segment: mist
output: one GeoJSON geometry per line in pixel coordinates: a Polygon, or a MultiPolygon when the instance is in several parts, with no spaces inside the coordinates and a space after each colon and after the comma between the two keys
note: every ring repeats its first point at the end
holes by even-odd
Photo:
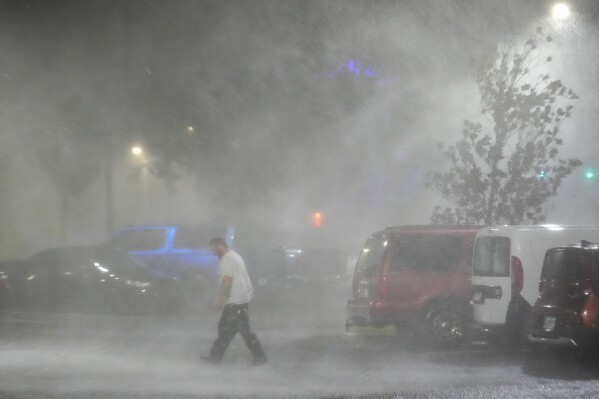
{"type": "MultiPolygon", "coordinates": [[[[239,335],[232,342],[221,365],[209,365],[198,362],[198,355],[208,351],[216,332],[217,313],[196,315],[190,318],[166,320],[110,321],[104,317],[66,316],[60,323],[37,329],[30,326],[4,338],[0,344],[0,384],[3,392],[24,393],[30,397],[260,397],[322,397],[328,395],[363,395],[396,391],[427,392],[437,389],[448,392],[458,384],[472,379],[472,364],[451,365],[432,354],[411,349],[386,331],[360,337],[342,332],[342,321],[325,315],[342,311],[342,302],[332,305],[321,306],[322,313],[299,307],[292,312],[283,307],[264,312],[255,307],[251,317],[253,328],[259,336],[269,357],[268,365],[257,368],[247,368],[252,357],[239,335]]],[[[496,384],[498,378],[496,368],[491,367],[479,372],[477,377],[481,383],[496,384]]],[[[517,365],[504,365],[509,374],[517,373],[517,365]]],[[[512,376],[513,383],[518,383],[518,377],[512,376]]]]}
{"type": "MultiPolygon", "coordinates": [[[[319,210],[326,218],[318,240],[356,249],[370,232],[388,225],[428,223],[432,208],[440,200],[423,186],[423,173],[443,165],[436,142],[459,139],[463,119],[478,117],[478,93],[472,79],[472,61],[493,50],[499,42],[516,34],[524,37],[537,26],[546,23],[548,4],[544,2],[2,2],[2,255],[6,258],[21,257],[51,245],[98,243],[111,232],[129,224],[228,221],[228,223],[260,224],[289,235],[290,246],[307,241],[311,232],[309,214],[319,210]],[[141,167],[128,151],[133,144],[147,145],[148,157],[169,159],[164,146],[169,135],[181,134],[189,126],[209,155],[179,167],[179,178],[167,188],[163,177],[141,167]],[[82,180],[69,197],[67,226],[60,227],[62,189],[54,183],[56,179],[82,180]],[[46,173],[52,163],[40,163],[40,151],[62,145],[48,156],[64,163],[53,180],[46,173]],[[109,167],[113,179],[112,222],[108,227],[105,176],[109,167]],[[220,198],[241,197],[242,206],[231,206],[220,198]],[[87,159],[90,167],[71,166],[87,159]]],[[[589,77],[596,77],[595,29],[584,14],[555,42],[555,56],[561,68],[552,72],[580,93],[574,116],[562,127],[566,148],[584,161],[592,161],[576,143],[594,141],[597,104],[585,93],[589,77]]],[[[597,217],[596,209],[573,215],[568,193],[581,190],[572,176],[564,185],[550,218],[564,223],[592,222],[597,217]]],[[[582,195],[574,195],[577,202],[590,198],[595,191],[584,186],[582,195]]]]}
{"type": "MultiPolygon", "coordinates": [[[[352,260],[370,233],[390,225],[429,224],[433,207],[443,201],[424,187],[425,171],[445,166],[436,144],[460,139],[464,119],[480,120],[479,95],[472,73],[473,63],[510,38],[524,39],[540,25],[555,39],[548,49],[555,61],[548,72],[579,94],[572,116],[559,130],[565,144],[560,155],[579,158],[586,164],[563,182],[547,222],[566,224],[599,224],[598,186],[582,182],[578,172],[597,163],[599,108],[596,91],[599,86],[597,8],[592,0],[575,2],[575,19],[558,24],[548,20],[550,2],[544,0],[466,1],[257,0],[233,1],[73,1],[1,0],[0,5],[0,260],[24,258],[50,246],[95,245],[125,226],[142,224],[213,223],[255,227],[256,235],[268,229],[283,247],[319,246],[344,247],[352,260]],[[317,211],[323,214],[323,225],[317,229],[310,224],[310,215],[317,211]],[[130,150],[134,144],[144,147],[144,158],[134,158],[130,150]]],[[[455,386],[454,374],[425,362],[418,354],[388,352],[388,346],[371,344],[358,360],[344,354],[344,301],[351,295],[348,288],[325,300],[328,306],[293,313],[262,311],[254,326],[275,366],[259,370],[246,370],[247,353],[239,337],[227,353],[237,377],[232,384],[229,374],[197,363],[197,353],[207,349],[216,333],[217,313],[197,321],[139,329],[131,336],[111,335],[88,342],[86,332],[73,327],[65,338],[45,334],[32,345],[26,337],[2,342],[1,385],[16,391],[52,388],[66,395],[88,390],[101,392],[109,381],[113,392],[131,393],[131,385],[139,385],[139,395],[299,395],[373,392],[416,388],[433,379],[439,388],[455,386]],[[27,373],[45,378],[24,380],[15,376],[27,373]],[[303,337],[314,337],[310,343],[312,351],[305,350],[303,337]],[[332,350],[319,340],[337,339],[332,350]],[[128,380],[119,379],[120,373],[139,377],[128,380]],[[298,371],[298,364],[311,366],[298,371]]],[[[482,382],[495,382],[493,369],[483,371],[482,382]]],[[[468,365],[455,372],[470,374],[468,365]]]]}

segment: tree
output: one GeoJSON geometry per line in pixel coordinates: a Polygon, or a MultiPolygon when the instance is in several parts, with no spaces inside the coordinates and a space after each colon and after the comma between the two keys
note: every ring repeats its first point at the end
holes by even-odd
{"type": "Polygon", "coordinates": [[[475,121],[465,120],[461,140],[449,147],[440,142],[438,147],[451,166],[447,172],[427,172],[426,185],[453,206],[446,207],[436,206],[431,217],[433,223],[511,224],[536,223],[544,221],[549,210],[548,200],[555,195],[563,179],[582,163],[577,159],[562,159],[558,157],[559,149],[563,142],[558,136],[560,124],[572,115],[573,101],[579,97],[572,90],[565,87],[560,80],[552,80],[549,74],[538,70],[552,61],[551,55],[543,60],[538,46],[541,41],[551,42],[551,37],[544,38],[540,27],[523,45],[519,46],[513,41],[498,47],[497,52],[478,66],[475,76],[481,96],[480,100],[481,112],[489,124],[484,125],[475,121]],[[538,74],[535,80],[531,77],[533,73],[538,74]]]}

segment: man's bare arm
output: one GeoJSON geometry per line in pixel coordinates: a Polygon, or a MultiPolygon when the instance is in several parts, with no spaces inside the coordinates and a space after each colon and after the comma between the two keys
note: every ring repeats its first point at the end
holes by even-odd
{"type": "Polygon", "coordinates": [[[223,276],[220,284],[218,293],[215,302],[214,306],[216,310],[221,310],[229,298],[231,294],[232,280],[232,276],[223,276]]]}

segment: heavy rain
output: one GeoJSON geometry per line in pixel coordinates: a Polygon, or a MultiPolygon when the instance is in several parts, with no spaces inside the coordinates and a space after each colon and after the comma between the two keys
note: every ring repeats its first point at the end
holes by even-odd
{"type": "MultiPolygon", "coordinates": [[[[508,348],[492,340],[479,340],[469,334],[472,284],[489,303],[490,274],[476,275],[475,232],[487,225],[599,226],[599,3],[596,0],[0,0],[0,398],[403,397],[599,397],[599,367],[594,356],[565,348],[530,347],[526,343],[508,348]],[[521,111],[539,92],[544,107],[508,114],[510,133],[500,152],[507,186],[493,186],[497,170],[489,172],[484,201],[494,206],[487,214],[470,201],[458,201],[430,179],[451,169],[451,158],[444,151],[465,137],[474,137],[479,122],[483,133],[497,129],[500,105],[488,106],[480,66],[513,48],[514,63],[527,47],[537,56],[523,70],[516,97],[521,111]],[[424,269],[454,258],[462,280],[463,317],[450,329],[446,320],[436,326],[458,341],[441,347],[408,320],[365,323],[373,317],[373,298],[387,297],[395,285],[387,269],[379,277],[371,266],[391,268],[391,275],[402,268],[424,269]],[[249,315],[251,327],[260,338],[269,362],[259,367],[251,367],[252,355],[240,336],[235,337],[219,365],[202,363],[218,334],[220,312],[211,307],[218,296],[218,258],[211,253],[208,241],[219,236],[242,255],[254,288],[249,315]],[[431,232],[441,221],[469,225],[464,243],[431,232]],[[535,148],[524,145],[539,160],[524,171],[526,157],[512,158],[540,124],[535,148]],[[426,246],[402,238],[405,231],[432,234],[426,246]],[[403,253],[415,253],[393,272],[393,256],[403,244],[403,253]],[[360,300],[368,298],[371,315],[361,315],[360,300]],[[440,213],[445,207],[462,207],[455,213],[440,213]],[[526,187],[541,187],[527,198],[526,187]],[[530,174],[528,181],[509,177],[530,174]]],[[[536,298],[546,248],[578,243],[582,250],[599,241],[599,227],[542,248],[538,273],[531,280],[523,254],[524,297],[530,286],[536,298]]],[[[459,285],[437,271],[428,275],[439,284],[409,279],[399,297],[425,286],[459,285]]],[[[514,251],[507,255],[510,271],[494,289],[515,291],[514,251]]],[[[473,146],[475,154],[492,166],[493,147],[486,153],[484,140],[473,146]]],[[[428,321],[436,308],[425,304],[421,313],[428,321]]],[[[476,191],[475,183],[466,184],[465,193],[476,191]]]]}

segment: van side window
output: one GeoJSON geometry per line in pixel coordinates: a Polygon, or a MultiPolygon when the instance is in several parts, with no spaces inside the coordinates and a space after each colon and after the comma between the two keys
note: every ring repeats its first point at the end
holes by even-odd
{"type": "Polygon", "coordinates": [[[473,265],[473,275],[481,276],[506,277],[510,275],[510,239],[506,237],[481,237],[476,240],[475,247],[473,265]]]}
{"type": "Polygon", "coordinates": [[[427,271],[451,271],[456,269],[460,259],[460,254],[463,247],[463,240],[457,236],[425,235],[401,235],[393,241],[390,267],[392,271],[410,270],[427,271]]]}

